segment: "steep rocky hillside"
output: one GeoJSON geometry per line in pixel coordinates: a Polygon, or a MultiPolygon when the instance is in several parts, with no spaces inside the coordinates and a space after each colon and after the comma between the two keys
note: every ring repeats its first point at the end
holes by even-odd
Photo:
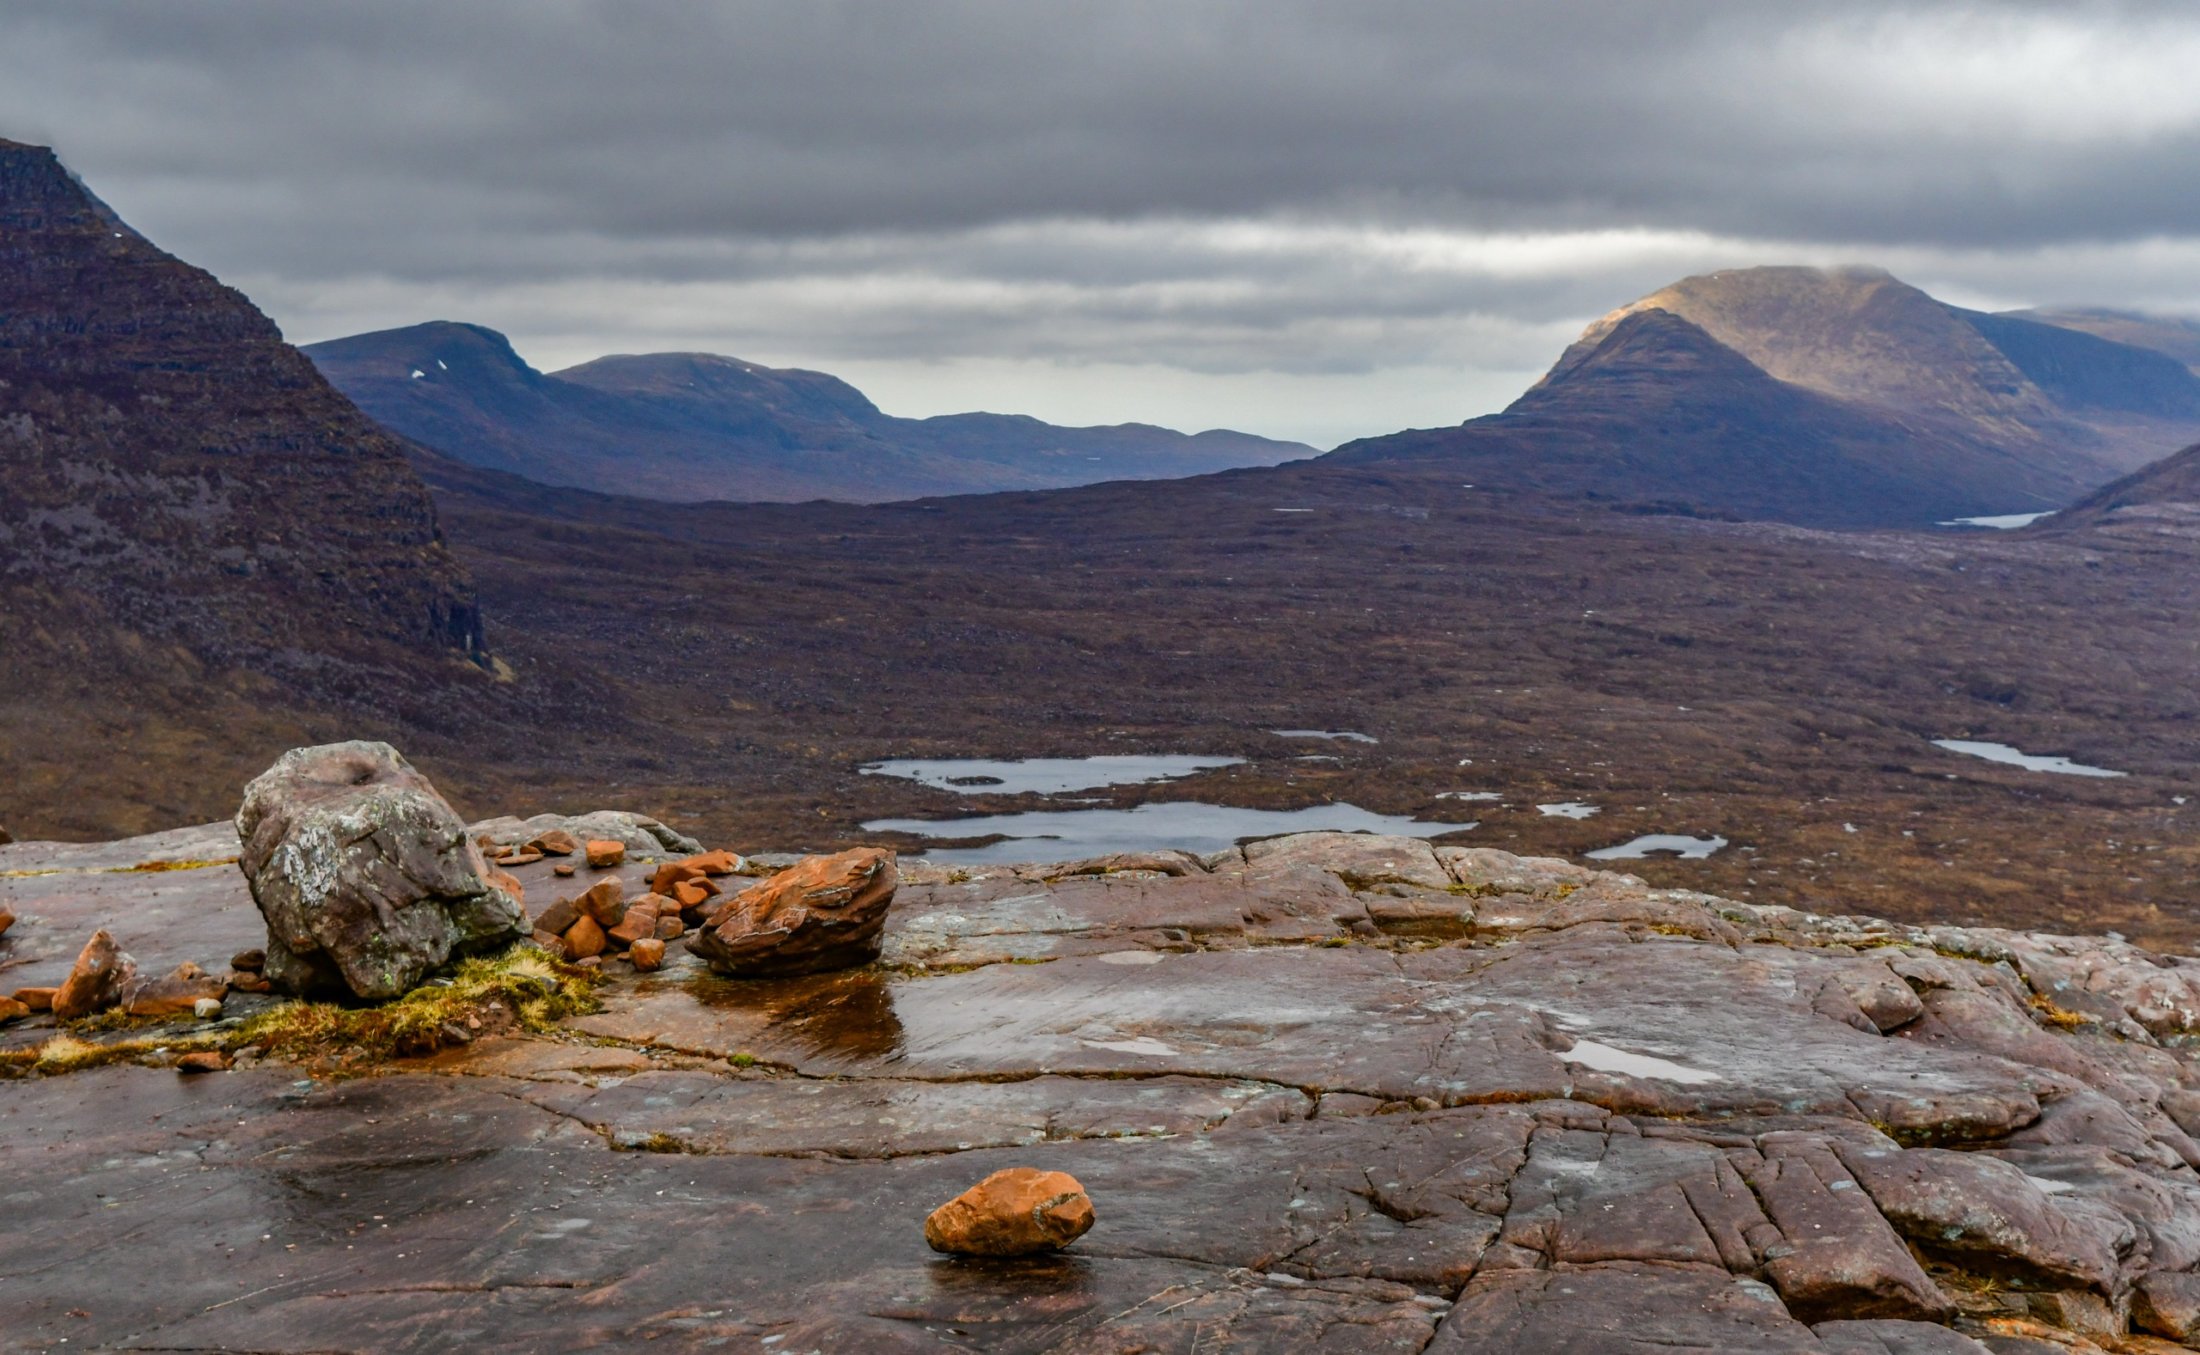
{"type": "Polygon", "coordinates": [[[526,365],[502,335],[478,326],[438,322],[314,344],[305,350],[332,381],[387,427],[459,460],[548,482],[675,500],[795,501],[820,498],[867,502],[945,494],[1069,486],[1113,479],[1173,478],[1312,456],[1315,449],[1222,430],[1189,436],[1144,424],[1065,429],[1024,417],[977,413],[908,420],[886,415],[851,385],[824,373],[782,369],[706,354],[678,353],[606,357],[547,376],[526,365]]]}
{"type": "Polygon", "coordinates": [[[266,759],[265,748],[296,740],[321,715],[344,711],[453,724],[444,696],[491,685],[482,619],[466,574],[444,543],[431,499],[397,443],[338,394],[243,296],[157,248],[118,219],[44,148],[0,141],[0,721],[0,816],[63,828],[153,826],[203,803],[187,785],[194,770],[221,775],[266,759]]]}
{"type": "Polygon", "coordinates": [[[2164,354],[2200,373],[2200,321],[2102,308],[2067,308],[2045,308],[2008,312],[2010,316],[2083,332],[2123,344],[2164,354]]]}
{"type": "Polygon", "coordinates": [[[1682,505],[1730,514],[1825,526],[1921,526],[1942,518],[2055,508],[2200,436],[2200,377],[2162,352],[2015,315],[1991,315],[1948,306],[1876,269],[1758,268],[1687,279],[1604,316],[1564,353],[1545,378],[1505,412],[1451,429],[1421,430],[1355,442],[1330,455],[1351,465],[1411,461],[1454,467],[1480,483],[1682,505]]]}

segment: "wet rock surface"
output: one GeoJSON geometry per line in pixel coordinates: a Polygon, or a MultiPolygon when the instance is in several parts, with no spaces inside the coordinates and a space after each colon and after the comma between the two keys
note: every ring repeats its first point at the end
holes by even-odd
{"type": "MultiPolygon", "coordinates": [[[[1329,834],[1191,861],[904,871],[877,965],[809,976],[727,979],[673,945],[654,972],[607,964],[602,1008],[544,1036],[496,1034],[343,1082],[264,1062],[182,1078],[173,1067],[122,1066],[0,1083],[0,1176],[16,1226],[0,1232],[0,1305],[26,1348],[400,1351],[461,1339],[492,1349],[559,1350],[671,1341],[669,1348],[1065,1351],[1791,1351],[1838,1355],[2168,1348],[2200,1322],[2200,1115],[2185,1013],[2200,1010],[2200,966],[2108,940],[1891,924],[1736,904],[1549,860],[1329,834]],[[1099,1222],[1065,1252],[1017,1259],[947,1258],[926,1244],[925,1217],[998,1169],[1066,1172],[1086,1189],[1099,1222]]],[[[53,982],[101,918],[151,973],[253,946],[257,920],[234,870],[130,872],[120,844],[97,873],[0,879],[18,924],[0,944],[0,988],[53,982]],[[197,919],[143,935],[129,928],[131,889],[197,919]]],[[[9,1045],[54,1034],[53,1017],[37,1013],[0,1030],[9,1045]]],[[[552,857],[513,870],[553,898],[552,857]]],[[[48,848],[9,847],[19,869],[48,848]]]]}
{"type": "Polygon", "coordinates": [[[523,918],[518,901],[485,879],[490,870],[462,821],[422,775],[385,743],[352,742],[293,750],[248,786],[235,825],[243,846],[239,863],[267,924],[264,976],[279,990],[295,993],[344,992],[361,999],[388,999],[409,990],[450,957],[521,937],[523,918]]]}

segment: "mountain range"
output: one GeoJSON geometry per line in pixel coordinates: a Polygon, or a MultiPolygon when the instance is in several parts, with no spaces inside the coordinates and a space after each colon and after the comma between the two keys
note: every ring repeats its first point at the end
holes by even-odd
{"type": "Polygon", "coordinates": [[[1880,270],[1766,267],[1686,278],[1594,322],[1534,387],[1501,413],[1449,427],[1355,441],[1328,458],[1351,465],[1417,464],[1440,468],[1489,489],[1520,489],[1819,526],[1919,526],[1965,516],[2053,510],[2200,438],[2200,376],[2171,352],[2186,336],[2178,324],[2095,312],[1982,313],[1948,305],[1880,270]]]}
{"type": "Polygon", "coordinates": [[[671,500],[797,501],[820,498],[866,503],[947,494],[1062,487],[1115,479],[1173,478],[1313,456],[1314,448],[1227,431],[1188,435],[1144,424],[1065,429],[1023,416],[975,413],[912,419],[886,415],[852,385],[829,375],[695,352],[609,356],[547,375],[529,366],[501,333],[475,325],[435,322],[312,344],[304,349],[331,382],[390,430],[468,464],[519,474],[540,482],[671,500]]]}
{"type": "MultiPolygon", "coordinates": [[[[39,149],[8,146],[0,170],[0,819],[19,835],[106,836],[222,817],[243,781],[291,745],[348,737],[391,738],[463,803],[578,811],[618,802],[757,850],[869,842],[879,816],[937,816],[973,802],[857,770],[877,758],[1174,752],[1242,759],[1193,786],[1108,789],[1115,810],[1171,797],[1286,810],[1329,801],[1446,822],[1471,813],[1477,843],[1570,856],[1646,834],[1714,833],[1736,844],[1708,859],[1632,863],[1652,880],[1816,907],[1834,887],[1895,916],[1981,917],[2177,938],[2200,935],[2189,769],[2200,760],[2189,640],[2200,452],[2158,461],[2027,532],[1796,531],[1831,503],[1915,526],[1921,514],[2018,506],[1963,488],[2014,461],[2075,482],[2148,454],[2075,417],[2078,390],[2174,433],[2181,381],[2123,346],[2069,345],[2038,319],[2019,332],[1899,292],[1881,299],[1975,361],[1953,390],[1864,357],[1836,390],[1817,389],[1739,321],[1645,305],[1598,329],[1522,402],[1541,429],[1481,421],[1474,455],[1332,456],[1192,478],[863,505],[683,503],[543,483],[391,438],[334,391],[242,296],[139,239],[39,149]],[[1935,747],[1944,738],[2068,756],[2124,777],[2046,777],[1935,747]],[[2082,475],[2031,432],[2062,421],[2090,447],[2082,475]],[[1852,502],[1871,467],[1894,507],[1852,502]],[[1359,731],[1316,747],[1275,731],[1359,731]],[[1966,329],[2023,377],[1999,373],[1966,329]]],[[[1772,278],[1837,320],[1824,298],[1900,286],[1772,278]]],[[[1029,799],[985,794],[986,814],[1034,809],[1029,799]]]]}

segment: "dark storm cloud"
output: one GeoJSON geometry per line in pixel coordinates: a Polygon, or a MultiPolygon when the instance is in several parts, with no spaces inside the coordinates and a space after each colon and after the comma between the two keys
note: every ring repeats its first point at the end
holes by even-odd
{"type": "Polygon", "coordinates": [[[664,340],[882,363],[923,358],[1177,366],[1195,372],[1366,372],[1403,364],[1525,372],[1548,360],[1551,334],[1693,268],[1779,257],[1880,258],[1987,299],[2046,300],[2075,285],[2101,301],[2183,304],[2200,295],[2189,239],[2200,237],[2200,13],[2183,3],[1762,4],[1760,0],[1484,0],[1478,3],[758,3],[174,4],[32,0],[12,6],[0,52],[0,134],[54,142],[102,193],[161,242],[242,282],[304,338],[479,305],[470,315],[569,355],[664,340]]]}

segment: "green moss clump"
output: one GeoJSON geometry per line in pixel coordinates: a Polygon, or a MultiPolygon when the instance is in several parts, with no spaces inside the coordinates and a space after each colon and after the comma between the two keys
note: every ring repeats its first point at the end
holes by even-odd
{"type": "Polygon", "coordinates": [[[498,955],[465,960],[450,974],[448,983],[427,983],[389,1002],[361,1008],[317,1001],[288,1004],[251,1019],[234,1035],[234,1046],[257,1045],[276,1057],[297,1061],[329,1061],[349,1065],[430,1051],[448,1042],[445,1026],[467,1029],[470,1016],[487,1027],[544,1032],[564,1018],[600,1009],[592,989],[601,980],[594,971],[566,964],[533,945],[519,944],[498,955]]]}

